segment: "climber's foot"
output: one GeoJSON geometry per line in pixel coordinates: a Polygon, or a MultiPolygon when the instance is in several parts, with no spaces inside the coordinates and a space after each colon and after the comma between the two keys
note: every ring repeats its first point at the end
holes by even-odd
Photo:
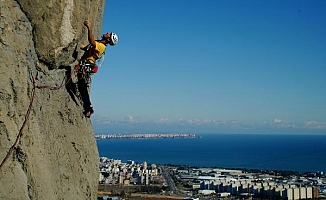
{"type": "Polygon", "coordinates": [[[85,111],[84,113],[85,117],[90,118],[91,114],[95,113],[94,112],[93,108],[91,106],[90,109],[85,111]]]}
{"type": "Polygon", "coordinates": [[[91,112],[89,110],[88,112],[84,112],[85,117],[90,118],[91,114],[91,112]]]}

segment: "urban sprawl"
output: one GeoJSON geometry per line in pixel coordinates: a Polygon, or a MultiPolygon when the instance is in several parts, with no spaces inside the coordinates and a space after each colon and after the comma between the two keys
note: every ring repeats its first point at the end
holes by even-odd
{"type": "Polygon", "coordinates": [[[100,186],[100,190],[104,191],[109,189],[112,193],[114,186],[119,186],[120,196],[122,192],[124,197],[130,196],[132,192],[153,193],[160,195],[171,195],[183,197],[183,199],[236,199],[251,199],[256,197],[262,199],[287,199],[289,200],[325,198],[326,190],[326,177],[323,172],[306,173],[302,174],[293,172],[271,171],[259,171],[223,169],[213,168],[198,168],[183,166],[171,166],[142,163],[137,163],[129,159],[125,164],[121,160],[102,157],[100,159],[100,175],[99,180],[100,186]]]}

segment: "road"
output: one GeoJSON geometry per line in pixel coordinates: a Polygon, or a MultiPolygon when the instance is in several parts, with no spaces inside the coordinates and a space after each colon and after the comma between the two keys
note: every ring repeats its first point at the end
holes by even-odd
{"type": "Polygon", "coordinates": [[[179,195],[183,196],[183,193],[179,191],[177,187],[175,185],[174,181],[172,177],[173,176],[169,170],[169,169],[165,167],[161,167],[163,176],[165,179],[169,189],[170,193],[174,195],[179,195]]]}

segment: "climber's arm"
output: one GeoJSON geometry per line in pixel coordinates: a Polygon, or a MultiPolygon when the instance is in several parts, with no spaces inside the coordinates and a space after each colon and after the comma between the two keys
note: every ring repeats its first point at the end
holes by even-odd
{"type": "Polygon", "coordinates": [[[87,19],[86,21],[85,19],[84,24],[87,28],[88,30],[88,40],[90,44],[94,47],[96,46],[96,44],[93,33],[92,32],[91,25],[89,21],[87,19]]]}

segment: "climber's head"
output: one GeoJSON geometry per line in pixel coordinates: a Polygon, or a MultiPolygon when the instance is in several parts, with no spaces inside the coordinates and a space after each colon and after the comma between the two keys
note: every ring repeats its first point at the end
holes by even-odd
{"type": "Polygon", "coordinates": [[[112,32],[107,32],[109,33],[103,34],[102,39],[102,40],[106,40],[106,42],[112,46],[113,46],[118,43],[118,38],[117,34],[116,34],[112,32]]]}

